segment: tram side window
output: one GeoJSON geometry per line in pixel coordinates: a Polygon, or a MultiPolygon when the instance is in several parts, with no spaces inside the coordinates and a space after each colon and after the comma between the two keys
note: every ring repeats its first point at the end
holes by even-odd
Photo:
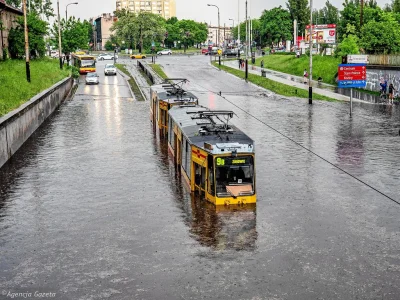
{"type": "Polygon", "coordinates": [[[182,145],[181,149],[182,149],[181,153],[181,157],[182,165],[183,168],[186,172],[186,161],[187,159],[186,152],[187,154],[186,150],[187,152],[186,145],[186,139],[184,136],[182,140],[182,145]]]}
{"type": "Polygon", "coordinates": [[[186,145],[187,153],[188,153],[187,156],[187,164],[186,168],[188,177],[191,178],[191,146],[187,141],[187,147],[186,145]]]}
{"type": "Polygon", "coordinates": [[[169,142],[172,148],[174,148],[174,142],[173,125],[174,123],[172,119],[170,117],[169,122],[169,128],[168,132],[169,132],[168,136],[169,142]]]}
{"type": "Polygon", "coordinates": [[[214,177],[213,158],[210,154],[210,156],[208,156],[208,184],[209,182],[208,191],[209,193],[214,196],[215,194],[215,186],[214,177]]]}

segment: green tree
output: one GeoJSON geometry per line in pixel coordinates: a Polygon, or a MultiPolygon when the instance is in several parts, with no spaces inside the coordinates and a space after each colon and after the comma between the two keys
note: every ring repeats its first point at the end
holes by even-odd
{"type": "MultiPolygon", "coordinates": [[[[52,7],[52,1],[50,0],[30,0],[30,9],[29,13],[35,13],[39,16],[44,15],[48,20],[50,16],[51,17],[55,16],[54,11],[52,7]]],[[[10,5],[18,8],[22,8],[22,0],[6,0],[6,3],[10,5]]],[[[27,0],[27,7],[29,2],[27,0]]]]}
{"type": "MultiPolygon", "coordinates": [[[[87,49],[89,41],[88,36],[88,28],[86,24],[79,19],[75,19],[75,17],[70,17],[66,23],[64,18],[61,23],[61,33],[62,49],[64,53],[68,54],[75,51],[79,49],[87,49]]],[[[58,23],[53,23],[52,33],[55,38],[55,41],[58,41],[58,23]]]]}
{"type": "Polygon", "coordinates": [[[392,13],[384,12],[382,10],[379,22],[375,20],[371,20],[363,26],[361,34],[362,37],[360,41],[360,45],[364,48],[367,53],[395,53],[400,51],[400,24],[396,21],[395,17],[392,13]]]}
{"type": "Polygon", "coordinates": [[[310,23],[309,18],[310,14],[310,10],[308,4],[308,0],[289,0],[286,4],[289,12],[292,18],[292,20],[297,20],[297,21],[299,32],[304,32],[305,30],[306,25],[310,23]]]}
{"type": "MultiPolygon", "coordinates": [[[[44,56],[46,49],[44,38],[48,31],[48,23],[40,19],[38,15],[34,12],[28,14],[27,19],[28,34],[29,42],[30,54],[32,57],[39,56],[44,56]]],[[[9,50],[11,58],[19,58],[25,55],[24,32],[24,18],[20,16],[17,20],[17,26],[10,30],[8,41],[9,41],[9,50]]]]}
{"type": "Polygon", "coordinates": [[[346,33],[346,29],[348,25],[349,24],[355,27],[356,28],[356,32],[360,33],[360,8],[359,1],[357,0],[346,0],[343,4],[343,9],[340,13],[340,20],[338,28],[338,38],[341,39],[345,37],[346,33]]]}
{"type": "Polygon", "coordinates": [[[358,37],[355,35],[349,34],[351,35],[346,36],[338,46],[337,53],[338,56],[344,56],[350,54],[358,54],[360,53],[358,43],[358,37]]]}
{"type": "Polygon", "coordinates": [[[260,28],[261,34],[264,38],[264,42],[270,45],[278,43],[282,41],[290,40],[292,39],[293,25],[290,13],[285,9],[280,6],[269,10],[264,10],[260,18],[260,28]]]}
{"type": "Polygon", "coordinates": [[[105,49],[108,51],[113,51],[114,49],[113,43],[109,40],[105,43],[105,49]]]}
{"type": "Polygon", "coordinates": [[[325,7],[322,9],[323,13],[324,20],[324,24],[339,24],[339,12],[338,8],[333,5],[327,0],[325,4],[325,7]]]}
{"type": "Polygon", "coordinates": [[[400,13],[400,0],[393,0],[392,3],[392,11],[396,13],[400,13]]]}

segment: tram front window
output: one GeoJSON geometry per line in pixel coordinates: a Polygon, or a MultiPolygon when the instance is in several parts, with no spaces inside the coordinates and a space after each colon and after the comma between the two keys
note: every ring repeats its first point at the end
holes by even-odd
{"type": "Polygon", "coordinates": [[[217,158],[216,161],[216,179],[217,193],[228,193],[227,186],[241,186],[243,185],[250,186],[253,191],[254,174],[254,170],[253,159],[250,155],[245,157],[229,158],[231,157],[217,158]]]}

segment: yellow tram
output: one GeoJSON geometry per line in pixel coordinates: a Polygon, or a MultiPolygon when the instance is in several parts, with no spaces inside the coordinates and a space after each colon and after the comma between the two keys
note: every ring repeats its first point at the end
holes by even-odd
{"type": "Polygon", "coordinates": [[[167,130],[168,122],[168,110],[172,107],[178,105],[184,105],[182,104],[191,105],[198,104],[198,100],[196,96],[191,93],[186,91],[182,89],[182,85],[188,80],[178,78],[174,79],[173,78],[169,79],[165,79],[171,82],[174,80],[180,82],[176,83],[170,83],[166,82],[162,84],[153,85],[150,90],[150,100],[151,98],[150,107],[151,117],[153,124],[158,126],[161,136],[167,136],[168,132],[167,130]]]}
{"type": "Polygon", "coordinates": [[[183,105],[172,107],[168,112],[168,148],[174,158],[175,163],[193,192],[197,191],[204,194],[206,199],[216,205],[231,205],[256,203],[255,149],[253,140],[236,127],[228,123],[235,113],[231,111],[213,111],[199,105],[183,105]]]}

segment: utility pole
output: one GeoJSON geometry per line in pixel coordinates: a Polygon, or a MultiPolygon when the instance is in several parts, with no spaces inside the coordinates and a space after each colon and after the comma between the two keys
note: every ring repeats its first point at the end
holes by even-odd
{"type": "Polygon", "coordinates": [[[60,69],[64,68],[63,67],[62,56],[61,39],[61,32],[60,15],[59,4],[59,0],[57,0],[57,4],[58,22],[58,33],[59,51],[59,55],[60,69]]]}
{"type": "MultiPolygon", "coordinates": [[[[238,0],[238,47],[240,43],[241,38],[240,40],[240,0],[238,0]]],[[[238,56],[240,56],[240,52],[238,48],[238,56]]]]}
{"type": "Polygon", "coordinates": [[[310,0],[310,24],[309,39],[310,59],[309,66],[310,70],[309,79],[309,104],[312,104],[312,58],[313,40],[312,35],[313,31],[312,10],[312,0],[310,0]]]}
{"type": "Polygon", "coordinates": [[[363,14],[364,0],[361,0],[360,3],[360,29],[363,25],[363,14]]]}
{"type": "Polygon", "coordinates": [[[245,75],[246,81],[248,78],[248,45],[248,31],[247,8],[247,0],[246,1],[245,6],[245,10],[246,28],[246,50],[245,67],[245,75]]]}
{"type": "Polygon", "coordinates": [[[30,65],[29,46],[28,30],[27,25],[27,13],[26,0],[23,0],[23,4],[24,22],[24,27],[25,43],[25,47],[26,65],[26,73],[27,81],[30,82],[31,82],[30,77],[30,65]]]}

